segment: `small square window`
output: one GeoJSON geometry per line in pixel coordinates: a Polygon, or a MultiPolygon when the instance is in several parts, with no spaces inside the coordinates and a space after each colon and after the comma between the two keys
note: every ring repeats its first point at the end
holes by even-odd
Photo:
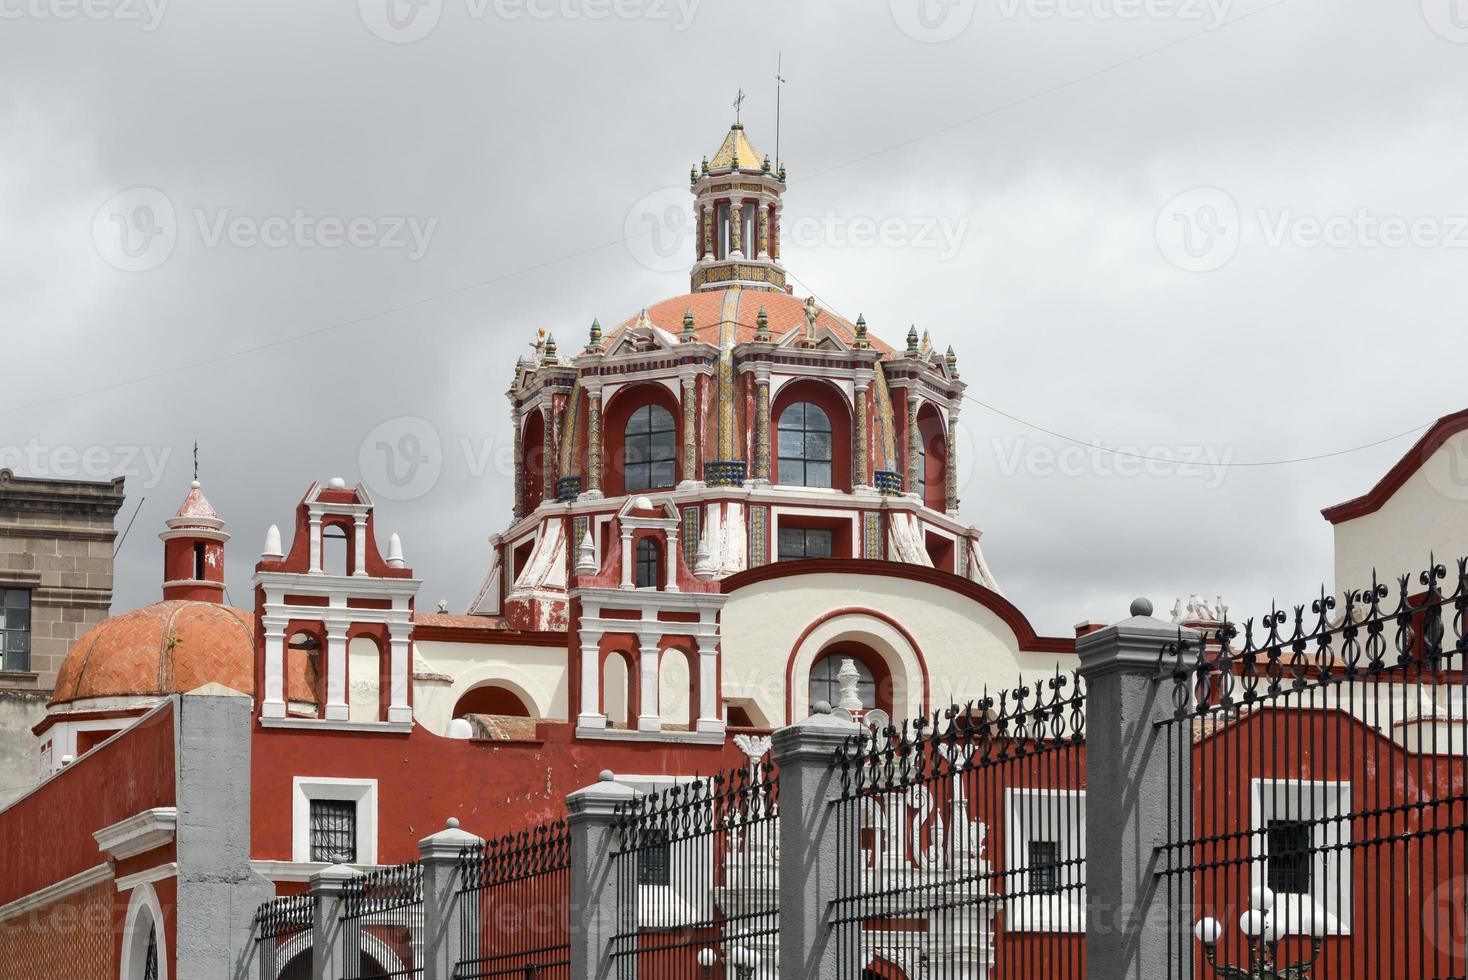
{"type": "Polygon", "coordinates": [[[356,863],[357,858],[357,805],[355,800],[311,800],[310,805],[310,861],[334,864],[356,863]]]}
{"type": "Polygon", "coordinates": [[[778,534],[779,561],[831,558],[833,549],[833,532],[827,529],[789,528],[781,527],[778,534]]]}
{"type": "Polygon", "coordinates": [[[1059,842],[1051,840],[1031,840],[1028,844],[1028,891],[1033,894],[1052,894],[1059,891],[1059,871],[1060,853],[1059,842]]]}
{"type": "Polygon", "coordinates": [[[1304,821],[1272,820],[1267,824],[1268,864],[1267,882],[1269,888],[1279,894],[1310,894],[1312,881],[1312,837],[1310,824],[1304,821]]]}

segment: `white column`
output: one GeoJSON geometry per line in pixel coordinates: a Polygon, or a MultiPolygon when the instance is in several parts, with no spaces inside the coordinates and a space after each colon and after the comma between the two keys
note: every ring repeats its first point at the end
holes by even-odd
{"type": "Polygon", "coordinates": [[[344,625],[327,624],[327,683],[326,687],[327,701],[324,717],[329,720],[346,720],[350,717],[347,696],[348,670],[347,637],[344,625]]]}
{"type": "MultiPolygon", "coordinates": [[[[607,720],[601,700],[601,676],[599,650],[596,634],[588,629],[579,632],[580,639],[581,669],[581,710],[577,717],[577,727],[603,729],[607,727],[607,720]]],[[[595,616],[600,611],[583,609],[583,616],[595,616]]]]}
{"type": "Polygon", "coordinates": [[[640,647],[640,711],[637,721],[638,731],[660,731],[662,726],[658,706],[660,653],[657,638],[643,637],[640,647]]]}
{"type": "Polygon", "coordinates": [[[387,722],[412,722],[413,712],[409,700],[409,690],[411,663],[410,637],[411,623],[395,623],[389,625],[390,639],[390,698],[387,717],[387,722]]]}
{"type": "Polygon", "coordinates": [[[677,575],[679,536],[677,529],[672,529],[667,532],[666,538],[665,569],[665,592],[680,592],[677,582],[677,575]]]}
{"type": "Polygon", "coordinates": [[[624,529],[621,533],[621,588],[630,589],[634,587],[633,574],[632,534],[630,529],[624,529]]]}
{"type": "Polygon", "coordinates": [[[288,639],[285,629],[287,620],[267,616],[262,622],[264,633],[264,684],[261,717],[282,718],[286,716],[284,667],[288,656],[286,646],[288,639]]]}
{"type": "Polygon", "coordinates": [[[695,729],[700,732],[724,732],[727,723],[719,717],[718,682],[718,638],[713,636],[699,636],[698,640],[699,668],[699,712],[695,729]]]}
{"type": "Polygon", "coordinates": [[[309,519],[309,572],[319,574],[322,570],[322,528],[320,515],[312,513],[309,519]]]}
{"type": "Polygon", "coordinates": [[[354,520],[354,566],[351,574],[355,576],[368,576],[366,565],[366,515],[357,513],[354,520]]]}

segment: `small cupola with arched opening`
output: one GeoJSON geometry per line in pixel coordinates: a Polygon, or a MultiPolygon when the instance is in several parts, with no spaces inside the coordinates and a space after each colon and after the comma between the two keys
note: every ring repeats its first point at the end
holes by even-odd
{"type": "Polygon", "coordinates": [[[176,514],[165,521],[166,529],[159,534],[164,546],[165,571],[162,596],[166,600],[186,600],[224,603],[224,546],[231,536],[223,530],[225,524],[202,493],[199,481],[195,479],[191,484],[190,490],[176,514]]]}

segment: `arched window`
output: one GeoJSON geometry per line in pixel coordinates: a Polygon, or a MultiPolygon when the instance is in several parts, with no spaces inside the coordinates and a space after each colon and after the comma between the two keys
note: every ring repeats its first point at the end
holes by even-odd
{"type": "Polygon", "coordinates": [[[842,699],[841,686],[838,676],[844,663],[849,660],[854,666],[858,674],[857,693],[864,709],[877,708],[877,693],[875,679],[870,669],[859,659],[836,651],[821,656],[811,667],[808,704],[813,706],[820,700],[837,707],[842,699]]]}
{"type": "Polygon", "coordinates": [[[832,487],[832,430],[830,420],[826,413],[812,402],[800,401],[789,405],[780,415],[777,427],[778,449],[778,475],[780,484],[826,488],[832,487]]]}
{"type": "Polygon", "coordinates": [[[649,537],[643,537],[636,543],[635,564],[635,584],[637,588],[658,588],[660,581],[661,550],[655,540],[649,537]]]}
{"type": "Polygon", "coordinates": [[[122,943],[120,976],[125,980],[168,980],[167,962],[164,956],[164,942],[162,909],[155,893],[149,885],[140,885],[133,889],[126,915],[122,943]]]}
{"type": "Polygon", "coordinates": [[[624,489],[629,493],[671,487],[675,484],[676,429],[672,415],[662,405],[649,404],[632,411],[624,430],[624,461],[623,465],[624,489]]]}

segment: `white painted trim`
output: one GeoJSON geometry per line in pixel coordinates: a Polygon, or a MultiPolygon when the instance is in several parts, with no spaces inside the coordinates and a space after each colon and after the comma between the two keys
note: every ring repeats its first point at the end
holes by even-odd
{"type": "Polygon", "coordinates": [[[178,862],[168,862],[143,871],[117,878],[114,882],[118,893],[131,890],[143,885],[147,885],[176,876],[178,871],[178,862]]]}
{"type": "Polygon", "coordinates": [[[383,734],[410,734],[414,728],[415,722],[352,721],[347,720],[293,717],[278,718],[270,717],[261,717],[259,721],[262,728],[324,731],[369,732],[383,734]]]}
{"type": "MultiPolygon", "coordinates": [[[[779,518],[786,515],[799,517],[805,516],[829,519],[834,516],[840,518],[842,514],[832,514],[830,510],[805,507],[776,506],[771,508],[769,517],[770,563],[779,562],[778,542],[779,538],[779,518]]],[[[845,556],[831,556],[837,558],[859,557],[862,551],[861,542],[860,513],[852,513],[847,515],[851,527],[849,540],[853,554],[845,556]]]]}
{"type": "MultiPolygon", "coordinates": [[[[252,860],[250,864],[252,871],[274,882],[309,882],[312,876],[330,866],[324,862],[307,862],[272,860],[252,860]]],[[[377,869],[378,865],[351,864],[345,865],[364,874],[377,869]]]]}
{"type": "Polygon", "coordinates": [[[100,850],[110,855],[114,860],[129,858],[169,843],[174,839],[178,816],[177,807],[161,807],[146,810],[93,833],[100,850]]]}
{"type": "Polygon", "coordinates": [[[578,723],[575,733],[577,738],[589,740],[675,743],[706,745],[724,744],[725,734],[722,730],[702,732],[696,731],[642,730],[585,727],[578,723]]]}
{"type": "Polygon", "coordinates": [[[34,911],[113,878],[111,863],[103,863],[17,899],[0,907],[0,922],[34,911]]]}
{"type": "MultiPolygon", "coordinates": [[[[1028,843],[1039,838],[1037,831],[1049,834],[1060,846],[1060,861],[1084,860],[1086,856],[1086,791],[1019,787],[1004,790],[1005,879],[1014,890],[1027,891],[1027,884],[1019,878],[1020,871],[1028,869],[1028,843]],[[1045,801],[1055,801],[1056,813],[1045,813],[1035,822],[1028,811],[1037,806],[1046,806],[1045,801]],[[1058,812],[1061,807],[1069,807],[1070,817],[1061,817],[1058,812]]],[[[1078,889],[1073,884],[1052,896],[1026,895],[1005,901],[1008,929],[1013,932],[1084,933],[1086,929],[1086,892],[1083,883],[1078,889]]],[[[1084,873],[1073,865],[1059,868],[1060,874],[1079,877],[1084,873]]]]}
{"type": "Polygon", "coordinates": [[[1290,929],[1289,934],[1319,936],[1352,935],[1353,880],[1350,842],[1353,785],[1348,781],[1253,778],[1250,782],[1251,858],[1250,866],[1251,888],[1267,884],[1267,821],[1271,818],[1330,821],[1312,828],[1311,856],[1312,890],[1310,894],[1276,894],[1276,909],[1293,904],[1292,915],[1305,920],[1305,928],[1290,929]],[[1266,814],[1266,793],[1269,805],[1266,814]]]}
{"type": "Polygon", "coordinates": [[[310,801],[315,800],[343,800],[356,802],[357,832],[357,858],[351,864],[376,864],[378,847],[378,783],[376,779],[294,776],[293,781],[292,806],[292,841],[293,861],[301,863],[310,862],[310,801]]]}
{"type": "Polygon", "coordinates": [[[168,980],[170,962],[167,951],[167,932],[161,904],[150,884],[144,884],[133,889],[125,920],[121,949],[120,980],[141,980],[144,976],[148,931],[142,926],[149,926],[156,937],[158,980],[168,980]]]}

